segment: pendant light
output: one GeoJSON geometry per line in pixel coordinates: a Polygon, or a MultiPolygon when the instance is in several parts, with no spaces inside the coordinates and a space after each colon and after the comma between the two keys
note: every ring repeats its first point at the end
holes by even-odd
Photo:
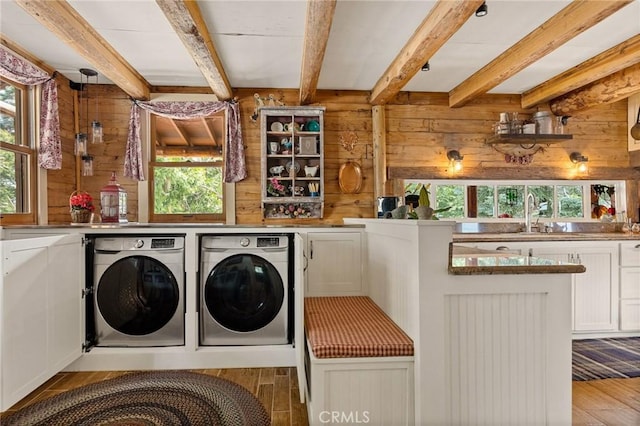
{"type": "MultiPolygon", "coordinates": [[[[95,96],[95,118],[92,122],[91,126],[92,132],[92,144],[99,144],[103,142],[103,127],[99,120],[98,107],[98,96],[95,96]]],[[[96,82],[96,87],[98,84],[98,74],[99,73],[95,72],[96,82]]]]}
{"type": "Polygon", "coordinates": [[[83,119],[83,93],[85,86],[88,82],[88,78],[91,72],[95,72],[95,71],[83,68],[79,70],[81,74],[80,79],[78,106],[78,132],[75,136],[75,155],[80,157],[87,155],[87,133],[83,131],[82,125],[83,119]]]}

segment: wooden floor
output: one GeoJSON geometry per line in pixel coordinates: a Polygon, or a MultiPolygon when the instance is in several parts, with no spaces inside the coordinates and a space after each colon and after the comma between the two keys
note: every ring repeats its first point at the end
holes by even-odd
{"type": "MultiPolygon", "coordinates": [[[[573,382],[573,425],[596,425],[615,426],[640,425],[640,378],[632,379],[614,379],[580,382],[573,382]]],[[[308,425],[306,405],[300,404],[296,372],[295,368],[257,368],[253,369],[226,369],[192,370],[193,371],[225,378],[243,386],[257,396],[270,413],[273,425],[308,425]]],[[[34,402],[83,385],[114,377],[126,372],[78,372],[76,373],[60,373],[25,398],[3,414],[7,414],[34,402]]]]}
{"type": "MultiPolygon", "coordinates": [[[[191,371],[207,374],[224,378],[239,384],[250,390],[262,403],[270,414],[273,426],[286,425],[308,425],[306,405],[300,403],[297,377],[295,368],[253,368],[251,369],[218,369],[196,370],[191,371]]],[[[32,403],[84,385],[115,377],[127,372],[78,372],[76,373],[59,373],[22,400],[2,414],[6,415],[32,403]]]]}

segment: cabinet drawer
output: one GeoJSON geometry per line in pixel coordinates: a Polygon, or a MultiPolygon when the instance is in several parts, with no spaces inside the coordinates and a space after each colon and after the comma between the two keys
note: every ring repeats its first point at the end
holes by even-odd
{"type": "Polygon", "coordinates": [[[640,267],[636,267],[632,268],[620,268],[620,299],[640,299],[640,267]]]}
{"type": "Polygon", "coordinates": [[[621,309],[620,316],[620,329],[623,331],[635,331],[640,330],[640,299],[633,300],[622,300],[620,308],[621,309]]]}
{"type": "Polygon", "coordinates": [[[640,241],[634,241],[632,242],[624,242],[620,243],[620,266],[640,266],[640,241]]]}

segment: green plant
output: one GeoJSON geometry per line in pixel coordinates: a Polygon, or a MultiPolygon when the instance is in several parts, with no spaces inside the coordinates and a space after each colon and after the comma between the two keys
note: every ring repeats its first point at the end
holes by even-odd
{"type": "Polygon", "coordinates": [[[421,187],[419,194],[419,198],[418,202],[419,206],[423,206],[430,207],[430,201],[429,192],[426,185],[425,187],[424,183],[421,187]]]}

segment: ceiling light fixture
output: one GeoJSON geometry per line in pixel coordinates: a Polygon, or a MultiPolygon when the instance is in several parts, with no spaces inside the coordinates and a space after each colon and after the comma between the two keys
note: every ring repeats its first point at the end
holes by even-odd
{"type": "Polygon", "coordinates": [[[575,169],[578,175],[583,176],[588,174],[588,158],[584,156],[578,152],[572,152],[570,155],[571,162],[575,165],[575,169]]]}
{"type": "Polygon", "coordinates": [[[430,65],[428,60],[421,68],[421,71],[429,71],[430,69],[430,65]]]}
{"type": "MultiPolygon", "coordinates": [[[[86,138],[90,128],[91,128],[92,139],[92,143],[102,143],[103,137],[103,129],[101,124],[96,117],[96,119],[91,123],[91,127],[89,125],[89,108],[88,89],[89,77],[96,77],[96,85],[98,82],[98,74],[95,70],[86,68],[82,68],[79,70],[82,75],[86,77],[87,91],[86,125],[87,133],[85,133],[85,138],[86,138]]],[[[96,109],[95,113],[97,117],[98,111],[98,100],[96,95],[95,107],[96,109]]],[[[82,83],[82,76],[81,78],[81,94],[84,90],[84,86],[82,83]]],[[[80,110],[83,108],[80,106],[80,110]]]]}
{"type": "Polygon", "coordinates": [[[485,1],[484,3],[480,6],[478,8],[475,13],[475,16],[480,17],[486,16],[488,13],[488,7],[485,1]]]}
{"type": "Polygon", "coordinates": [[[447,152],[447,157],[449,161],[450,169],[451,173],[458,173],[462,171],[463,167],[462,161],[464,157],[456,150],[451,150],[447,152]]]}

